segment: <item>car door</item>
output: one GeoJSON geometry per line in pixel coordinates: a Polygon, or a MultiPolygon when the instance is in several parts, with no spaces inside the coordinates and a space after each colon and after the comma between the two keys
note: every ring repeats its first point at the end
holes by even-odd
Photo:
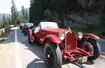
{"type": "Polygon", "coordinates": [[[45,33],[43,30],[43,28],[42,30],[40,26],[36,27],[36,28],[34,32],[38,41],[38,42],[42,43],[44,41],[45,33]]]}

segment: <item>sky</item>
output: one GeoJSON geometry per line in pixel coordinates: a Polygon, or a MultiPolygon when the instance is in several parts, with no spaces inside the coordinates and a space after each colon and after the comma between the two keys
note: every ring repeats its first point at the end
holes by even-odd
{"type": "MultiPolygon", "coordinates": [[[[11,13],[11,1],[13,0],[0,0],[0,13],[11,13]]],[[[30,0],[14,0],[15,3],[18,11],[22,10],[21,9],[22,4],[25,8],[29,8],[30,4],[30,0]]]]}

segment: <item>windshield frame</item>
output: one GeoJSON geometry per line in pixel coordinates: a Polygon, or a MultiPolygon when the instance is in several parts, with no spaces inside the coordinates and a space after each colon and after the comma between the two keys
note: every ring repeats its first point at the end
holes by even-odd
{"type": "Polygon", "coordinates": [[[41,29],[48,28],[59,28],[56,22],[40,22],[41,29]]]}

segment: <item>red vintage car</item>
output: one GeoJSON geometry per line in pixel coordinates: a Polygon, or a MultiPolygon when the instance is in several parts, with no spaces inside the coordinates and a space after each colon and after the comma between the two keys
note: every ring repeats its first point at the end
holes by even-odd
{"type": "Polygon", "coordinates": [[[77,33],[77,34],[71,31],[69,27],[68,31],[67,29],[62,29],[58,27],[57,23],[53,22],[40,22],[40,23],[37,27],[33,29],[29,29],[28,32],[28,39],[29,43],[37,42],[41,43],[44,50],[43,49],[47,62],[47,63],[49,66],[49,68],[61,68],[62,66],[62,62],[65,60],[69,59],[69,60],[74,62],[77,63],[83,67],[83,65],[81,63],[87,62],[87,60],[91,61],[97,59],[100,55],[100,46],[97,41],[96,39],[101,39],[96,35],[91,33],[83,34],[81,32],[77,33]]]}

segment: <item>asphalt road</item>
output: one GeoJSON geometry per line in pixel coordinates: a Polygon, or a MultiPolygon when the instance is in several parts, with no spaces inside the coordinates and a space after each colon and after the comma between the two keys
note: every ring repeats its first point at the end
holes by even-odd
{"type": "MultiPolygon", "coordinates": [[[[11,31],[8,37],[8,40],[4,42],[1,44],[0,45],[0,68],[47,68],[46,64],[43,62],[45,61],[43,52],[42,51],[41,45],[39,44],[29,44],[27,40],[27,37],[23,35],[19,29],[18,28],[15,32],[14,28],[13,31],[11,31]]],[[[101,55],[98,59],[91,63],[90,62],[85,64],[82,64],[87,68],[104,68],[105,66],[105,60],[104,56],[105,55],[101,55]]],[[[63,63],[62,68],[80,68],[80,67],[72,63],[66,62],[67,63],[63,63]]],[[[101,48],[103,54],[104,54],[105,50],[105,40],[99,40],[99,41],[101,48]]]]}

